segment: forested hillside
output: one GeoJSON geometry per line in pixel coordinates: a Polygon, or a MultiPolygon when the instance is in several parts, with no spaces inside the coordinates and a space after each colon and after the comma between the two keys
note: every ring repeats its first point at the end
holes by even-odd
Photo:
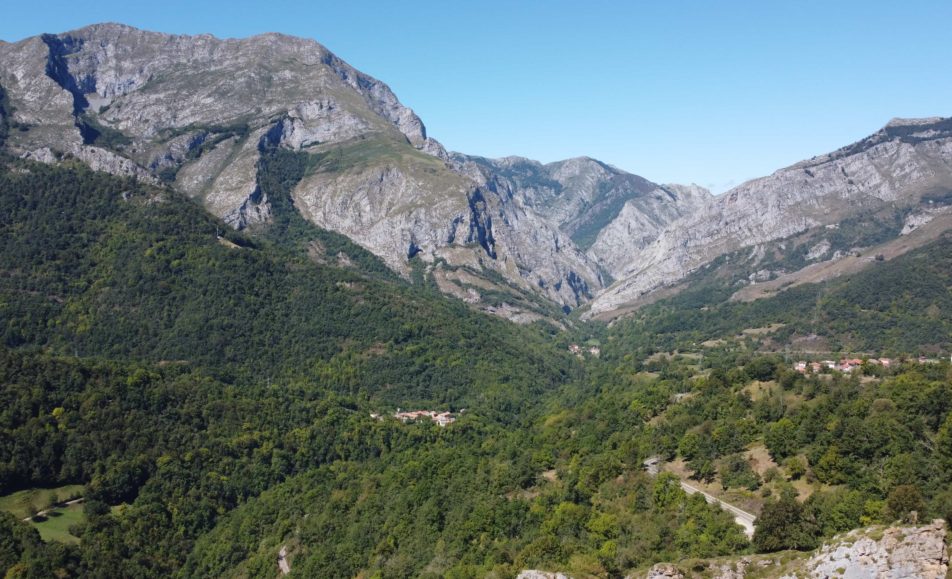
{"type": "MultiPolygon", "coordinates": [[[[421,477],[419,461],[436,464],[471,502],[449,501],[440,483],[420,490],[465,519],[479,503],[501,520],[454,545],[454,556],[465,556],[475,536],[527,546],[535,535],[527,503],[514,495],[533,485],[555,458],[523,442],[543,410],[544,394],[584,381],[583,367],[537,328],[525,328],[476,313],[425,288],[381,276],[353,245],[348,268],[313,262],[302,249],[309,231],[298,229],[287,243],[237,235],[175,193],[95,173],[77,164],[59,168],[11,161],[0,176],[2,253],[3,391],[2,492],[69,483],[86,484],[86,524],[71,531],[82,539],[78,548],[24,541],[20,566],[41,577],[47,573],[163,576],[180,570],[193,542],[215,526],[220,516],[283,480],[321,481],[330,465],[357,473],[348,484],[383,476],[421,477]],[[371,419],[371,412],[387,413],[400,404],[468,411],[449,429],[371,419]]],[[[393,519],[393,541],[432,548],[429,539],[456,528],[442,513],[422,532],[393,519]]],[[[334,487],[312,482],[299,508],[315,508],[314,497],[334,487]]],[[[342,575],[375,563],[361,558],[339,568],[342,575]]],[[[599,534],[578,549],[598,549],[609,538],[599,534]]],[[[585,509],[572,514],[573,534],[589,515],[585,509]]],[[[405,567],[418,570],[423,564],[404,549],[405,567]]],[[[406,489],[402,482],[377,498],[385,501],[406,489]]],[[[723,518],[718,512],[700,504],[697,516],[723,518]]],[[[545,541],[533,560],[550,560],[545,541]]],[[[418,504],[408,497],[402,508],[411,512],[418,504]]],[[[577,500],[588,505],[593,488],[577,500]]]]}
{"type": "Polygon", "coordinates": [[[702,290],[684,293],[609,328],[594,323],[520,326],[480,314],[438,294],[420,274],[414,282],[401,280],[356,245],[308,224],[289,209],[289,187],[308,170],[305,156],[278,153],[263,157],[257,171],[276,211],[274,227],[238,235],[186,198],[163,189],[90,171],[69,161],[58,167],[5,159],[0,181],[0,496],[27,489],[84,484],[83,521],[69,528],[72,542],[43,542],[26,522],[0,517],[0,567],[24,577],[274,577],[280,551],[296,577],[512,577],[525,568],[563,569],[581,576],[616,577],[658,561],[810,547],[836,532],[869,523],[952,515],[952,417],[952,374],[948,363],[897,362],[891,369],[867,364],[854,373],[797,374],[783,357],[763,353],[761,334],[736,335],[745,329],[780,323],[790,337],[815,325],[835,336],[865,336],[867,346],[912,354],[948,347],[948,240],[822,289],[803,285],[770,300],[710,306],[702,290]],[[679,478],[691,479],[761,515],[752,543],[728,513],[680,490],[679,478]],[[402,422],[389,416],[399,407],[454,411],[455,422],[441,428],[428,420],[402,422]],[[568,353],[571,341],[601,344],[601,355],[568,353]],[[665,471],[655,477],[641,467],[648,457],[660,457],[665,471]]]}
{"type": "Polygon", "coordinates": [[[856,274],[824,282],[805,284],[789,288],[771,297],[749,302],[729,301],[737,287],[716,272],[717,264],[692,276],[686,289],[675,296],[647,306],[615,324],[609,332],[616,344],[611,351],[622,355],[636,352],[647,355],[653,352],[697,347],[705,341],[740,335],[743,331],[776,326],[764,347],[790,352],[813,351],[818,337],[827,352],[852,352],[890,355],[952,352],[952,233],[947,233],[936,241],[890,261],[878,263],[856,274]]]}
{"type": "MultiPolygon", "coordinates": [[[[551,349],[543,334],[470,312],[464,305],[397,281],[385,281],[366,252],[339,239],[335,254],[347,251],[349,268],[311,262],[301,249],[238,235],[179,195],[90,171],[77,164],[65,170],[29,163],[0,174],[0,254],[3,336],[7,347],[38,347],[73,356],[158,362],[204,368],[226,382],[241,383],[307,378],[330,390],[403,405],[428,402],[458,406],[474,402],[476,397],[536,395],[561,383],[574,371],[572,359],[551,349]]],[[[322,232],[304,223],[292,236],[298,242],[309,233],[317,240],[322,232]]]]}

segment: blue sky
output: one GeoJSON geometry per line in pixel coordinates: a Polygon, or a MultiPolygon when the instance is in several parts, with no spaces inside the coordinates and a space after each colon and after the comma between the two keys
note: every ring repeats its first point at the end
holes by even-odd
{"type": "Polygon", "coordinates": [[[146,3],[110,0],[87,2],[48,0],[44,2],[9,2],[2,10],[0,38],[11,41],[43,32],[60,32],[94,22],[115,21],[158,31],[240,37],[271,30],[314,38],[359,69],[388,83],[401,100],[420,115],[431,134],[451,149],[486,156],[522,155],[546,162],[586,154],[659,182],[693,182],[719,190],[858,140],[897,116],[952,116],[952,3],[947,0],[747,2],[523,1],[291,1],[249,2],[240,0],[146,3]]]}

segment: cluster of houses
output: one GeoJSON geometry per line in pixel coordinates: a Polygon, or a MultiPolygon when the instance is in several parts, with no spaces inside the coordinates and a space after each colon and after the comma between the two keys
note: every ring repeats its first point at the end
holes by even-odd
{"type": "MultiPolygon", "coordinates": [[[[799,361],[794,365],[794,369],[798,372],[803,374],[810,373],[818,373],[825,369],[833,370],[846,373],[849,373],[863,365],[863,360],[855,358],[851,359],[845,358],[838,362],[831,360],[826,360],[818,362],[813,362],[799,361]]],[[[888,358],[869,358],[868,363],[875,365],[880,365],[888,369],[894,362],[888,358]]]]}
{"type": "MultiPolygon", "coordinates": [[[[844,358],[838,362],[831,360],[827,360],[816,362],[799,361],[794,365],[794,369],[801,374],[814,373],[818,373],[826,369],[837,371],[845,373],[849,373],[862,366],[864,360],[855,358],[850,359],[844,358]]],[[[865,362],[871,365],[881,366],[884,368],[890,368],[896,362],[889,358],[867,358],[865,362]]],[[[937,359],[921,356],[916,359],[912,359],[921,364],[938,363],[937,359]]]]}
{"type": "MultiPolygon", "coordinates": [[[[402,411],[399,410],[393,414],[393,417],[405,423],[410,421],[414,421],[424,419],[428,419],[434,422],[439,426],[444,427],[449,424],[455,422],[456,418],[450,411],[440,412],[428,410],[402,411]]],[[[377,414],[371,414],[371,418],[382,419],[381,415],[377,414]]]]}
{"type": "Polygon", "coordinates": [[[585,352],[589,354],[594,357],[600,357],[600,348],[597,346],[591,346],[587,348],[577,345],[579,344],[571,343],[568,349],[570,353],[572,353],[580,357],[583,357],[585,352]]]}

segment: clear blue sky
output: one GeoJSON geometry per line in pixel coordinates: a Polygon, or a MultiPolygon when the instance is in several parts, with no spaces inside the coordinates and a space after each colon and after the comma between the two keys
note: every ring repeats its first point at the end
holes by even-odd
{"type": "Polygon", "coordinates": [[[304,1],[274,0],[269,2],[178,0],[160,2],[47,0],[43,2],[5,2],[0,37],[8,42],[43,32],[60,32],[94,22],[115,21],[158,31],[239,37],[272,30],[316,39],[357,68],[390,84],[403,103],[415,109],[434,136],[451,149],[492,157],[516,154],[547,161],[588,154],[658,182],[694,182],[718,190],[855,141],[878,129],[893,116],[952,116],[952,0],[744,2],[526,1],[304,1]]]}

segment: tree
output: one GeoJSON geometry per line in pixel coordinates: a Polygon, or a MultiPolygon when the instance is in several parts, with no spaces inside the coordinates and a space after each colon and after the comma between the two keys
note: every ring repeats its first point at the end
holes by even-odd
{"type": "Polygon", "coordinates": [[[785,490],[778,501],[765,503],[761,514],[755,522],[755,532],[753,538],[753,545],[758,552],[771,552],[788,549],[808,550],[816,547],[816,524],[797,500],[794,493],[785,490]]]}
{"type": "Polygon", "coordinates": [[[756,490],[760,485],[760,477],[753,470],[748,462],[742,454],[735,454],[727,457],[723,462],[720,470],[722,482],[722,486],[725,490],[731,487],[741,487],[750,490],[756,490]]]}
{"type": "Polygon", "coordinates": [[[829,484],[841,484],[846,482],[846,474],[844,471],[844,462],[840,455],[836,446],[830,446],[813,467],[813,471],[821,482],[829,484]]]}
{"type": "Polygon", "coordinates": [[[948,489],[938,494],[933,500],[931,504],[931,508],[932,512],[945,519],[948,525],[952,525],[952,489],[948,489]]]}
{"type": "Polygon", "coordinates": [[[774,379],[777,374],[777,365],[773,359],[766,357],[756,357],[743,368],[748,376],[755,380],[762,381],[769,381],[774,379]]]}
{"type": "Polygon", "coordinates": [[[785,461],[784,465],[791,480],[799,480],[806,472],[806,463],[804,459],[798,456],[791,456],[785,461]]]}
{"type": "Polygon", "coordinates": [[[688,467],[693,470],[692,478],[702,482],[709,483],[713,481],[717,474],[717,471],[712,461],[705,458],[698,458],[688,463],[688,467]]]}
{"type": "Polygon", "coordinates": [[[797,449],[796,435],[797,431],[796,425],[789,418],[783,418],[778,421],[768,426],[765,435],[765,443],[772,457],[776,462],[794,454],[797,449]]]}
{"type": "Polygon", "coordinates": [[[893,519],[900,520],[907,523],[915,523],[919,513],[923,511],[925,505],[918,487],[914,485],[898,485],[890,493],[886,501],[887,515],[893,519]]]}
{"type": "Polygon", "coordinates": [[[662,472],[658,475],[655,481],[653,490],[654,504],[655,508],[660,511],[668,508],[681,501],[685,498],[685,494],[680,485],[680,481],[677,476],[671,473],[662,472]]]}
{"type": "Polygon", "coordinates": [[[35,527],[23,523],[7,512],[0,512],[0,570],[7,570],[6,577],[41,577],[50,575],[41,570],[43,559],[48,558],[49,554],[35,527]],[[40,563],[40,567],[34,567],[35,563],[40,563]]]}
{"type": "Polygon", "coordinates": [[[952,413],[950,413],[939,430],[936,437],[934,449],[936,465],[938,472],[944,473],[944,478],[946,482],[952,482],[952,413]]]}

